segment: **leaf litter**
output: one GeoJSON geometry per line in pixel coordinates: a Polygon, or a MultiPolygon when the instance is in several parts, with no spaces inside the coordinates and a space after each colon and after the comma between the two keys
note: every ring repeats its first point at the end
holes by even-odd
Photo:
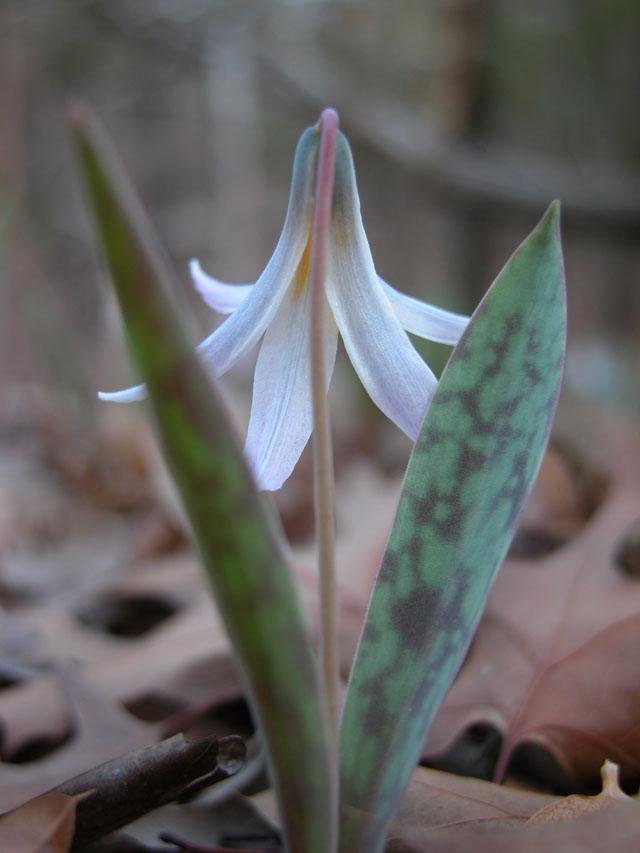
{"type": "Polygon", "coordinates": [[[472,852],[561,850],[565,853],[577,853],[581,850],[598,851],[604,849],[618,851],[635,849],[640,838],[640,803],[622,792],[618,785],[616,765],[606,761],[602,769],[602,791],[596,796],[572,796],[561,798],[422,768],[417,768],[391,831],[387,848],[388,853],[421,853],[425,850],[472,852]]]}
{"type": "Polygon", "coordinates": [[[65,853],[70,849],[75,829],[75,816],[78,803],[83,799],[83,795],[71,796],[59,793],[49,793],[31,800],[14,811],[0,817],[0,849],[17,853],[65,853]]]}
{"type": "MultiPolygon", "coordinates": [[[[152,451],[137,471],[146,484],[131,502],[102,482],[106,466],[95,461],[76,466],[52,452],[50,433],[36,431],[19,451],[28,457],[28,464],[10,468],[18,493],[37,494],[44,475],[48,508],[24,500],[17,516],[5,491],[0,496],[0,606],[4,612],[0,628],[0,718],[3,762],[0,766],[1,809],[53,810],[67,830],[76,804],[44,792],[109,760],[155,744],[169,730],[177,711],[217,706],[242,695],[234,664],[214,607],[203,594],[198,564],[183,546],[180,522],[152,451]],[[36,583],[14,554],[72,538],[85,522],[74,524],[74,500],[95,512],[95,528],[87,527],[87,542],[114,511],[130,532],[119,538],[117,557],[87,577],[88,550],[72,561],[67,580],[60,585],[51,571],[36,583]],[[138,635],[111,630],[122,616],[114,602],[130,601],[133,623],[139,601],[164,602],[165,613],[138,635]],[[54,744],[48,755],[18,764],[10,759],[35,741],[54,744]],[[165,722],[142,722],[122,707],[141,708],[148,703],[146,715],[165,722]],[[82,668],[68,669],[70,658],[82,668]]],[[[589,412],[594,437],[587,449],[588,468],[600,472],[598,499],[591,508],[580,469],[553,450],[522,519],[520,551],[515,547],[500,575],[470,654],[431,732],[424,756],[442,756],[460,734],[481,720],[504,733],[499,773],[523,742],[539,743],[555,757],[571,790],[593,789],[603,759],[619,762],[626,789],[632,789],[640,771],[640,731],[637,663],[632,653],[640,637],[640,587],[632,574],[620,567],[620,544],[638,522],[638,425],[601,412],[589,412]]],[[[468,822],[501,827],[486,849],[540,849],[560,842],[569,848],[592,833],[611,832],[612,848],[637,838],[639,820],[627,801],[610,804],[599,814],[562,822],[562,830],[533,818],[568,801],[418,767],[396,824],[390,849],[411,850],[411,833],[435,849],[474,849],[468,822]],[[456,839],[437,839],[452,824],[456,839]]],[[[398,480],[380,477],[363,457],[342,477],[338,500],[342,500],[339,552],[344,619],[342,652],[345,675],[399,488],[398,480]]],[[[156,813],[166,830],[189,835],[178,816],[196,808],[202,840],[213,817],[198,803],[164,806],[145,817],[145,843],[151,844],[156,813]]],[[[303,545],[294,551],[299,585],[313,624],[317,605],[310,550],[303,545]]],[[[0,461],[7,446],[0,432],[0,461]]],[[[116,428],[121,438],[129,432],[121,424],[116,428]]],[[[109,550],[109,534],[99,546],[109,550]]]]}

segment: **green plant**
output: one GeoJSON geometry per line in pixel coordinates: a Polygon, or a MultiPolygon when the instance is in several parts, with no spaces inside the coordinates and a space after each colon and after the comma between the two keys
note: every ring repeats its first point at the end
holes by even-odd
{"type": "Polygon", "coordinates": [[[146,384],[104,397],[128,402],[149,395],[162,445],[185,507],[206,573],[229,632],[266,748],[280,808],[286,848],[291,851],[379,851],[384,845],[387,828],[415,763],[427,729],[461,663],[544,452],[560,384],[565,342],[565,297],[557,202],[552,204],[537,227],[508,261],[469,321],[400,294],[377,277],[361,222],[351,154],[332,110],[302,136],[296,157],[289,213],[275,254],[257,285],[237,288],[207,278],[195,264],[193,272],[206,299],[232,316],[193,353],[172,303],[172,272],[122,169],[97,122],[81,108],[72,115],[84,173],[135,360],[146,384]],[[338,738],[335,704],[335,602],[332,571],[332,489],[329,423],[324,400],[335,353],[336,333],[324,305],[328,304],[356,369],[377,405],[416,440],[390,538],[373,594],[349,682],[338,738]],[[324,618],[323,667],[317,666],[280,544],[278,525],[256,487],[275,488],[287,477],[316,423],[316,475],[324,618]],[[251,423],[247,463],[212,381],[265,332],[266,355],[255,380],[267,389],[251,423]],[[457,345],[439,383],[413,349],[403,329],[457,345]],[[293,339],[285,337],[297,317],[293,339]],[[296,440],[285,442],[288,427],[296,440]]]}

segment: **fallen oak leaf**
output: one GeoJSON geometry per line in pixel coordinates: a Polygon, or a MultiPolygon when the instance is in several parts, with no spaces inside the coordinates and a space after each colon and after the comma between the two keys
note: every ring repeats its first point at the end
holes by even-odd
{"type": "MultiPolygon", "coordinates": [[[[80,588],[87,588],[106,575],[117,576],[137,546],[139,521],[138,514],[119,511],[124,507],[113,504],[109,508],[92,500],[78,482],[72,481],[58,463],[61,454],[78,463],[85,454],[83,445],[88,442],[62,409],[59,401],[40,389],[10,386],[3,390],[3,405],[0,414],[0,558],[2,562],[2,581],[0,585],[0,602],[61,598],[80,588]]],[[[119,487],[130,496],[144,488],[149,476],[127,464],[122,454],[109,456],[107,446],[99,450],[112,477],[120,461],[119,487]],[[125,484],[122,474],[128,470],[125,484]]],[[[129,433],[137,432],[131,423],[129,433]]]]}
{"type": "MultiPolygon", "coordinates": [[[[397,853],[406,849],[420,851],[431,848],[411,845],[425,833],[453,830],[470,826],[476,827],[525,825],[528,819],[546,806],[556,803],[558,798],[537,792],[511,788],[470,777],[460,776],[420,766],[415,769],[389,832],[386,849],[388,853],[397,853]]],[[[250,802],[265,819],[277,828],[278,817],[275,799],[272,789],[250,796],[250,802]]]]}
{"type": "Polygon", "coordinates": [[[632,524],[626,532],[618,547],[615,557],[617,566],[626,574],[633,577],[640,577],[640,518],[637,518],[632,524]]]}
{"type": "MultiPolygon", "coordinates": [[[[40,663],[53,653],[59,661],[72,657],[85,662],[87,675],[111,701],[131,706],[149,694],[157,694],[180,705],[221,703],[241,697],[242,691],[229,642],[214,604],[205,589],[196,559],[188,553],[159,560],[148,561],[135,567],[129,577],[99,591],[123,595],[145,595],[175,602],[179,608],[172,616],[141,637],[128,639],[103,635],[79,623],[73,609],[64,609],[59,605],[25,609],[21,617],[22,626],[34,635],[32,656],[40,663]]],[[[68,707],[54,676],[44,676],[0,691],[0,722],[3,755],[11,755],[34,737],[57,741],[69,731],[68,707]]],[[[360,607],[346,584],[343,591],[343,624],[340,629],[343,667],[348,667],[362,615],[360,607]]],[[[295,566],[299,589],[314,631],[318,622],[317,582],[307,554],[297,554],[295,566]]],[[[350,534],[348,547],[339,547],[339,559],[346,570],[354,561],[350,534]]]]}
{"type": "Polygon", "coordinates": [[[504,828],[491,823],[474,822],[472,826],[458,825],[448,828],[430,829],[410,835],[386,849],[388,853],[443,853],[521,853],[545,853],[550,850],[565,853],[619,853],[640,849],[640,824],[635,803],[617,802],[608,808],[599,810],[578,819],[525,827],[518,825],[504,828]]]}
{"type": "Polygon", "coordinates": [[[501,826],[524,825],[531,816],[555,801],[554,797],[536,792],[510,788],[470,777],[464,777],[418,766],[414,772],[388,836],[387,851],[394,851],[402,849],[407,840],[416,838],[426,831],[448,830],[460,827],[482,825],[501,826]]]}
{"type": "MultiPolygon", "coordinates": [[[[100,685],[101,694],[110,701],[128,704],[149,693],[158,692],[182,701],[202,701],[218,696],[222,700],[240,693],[235,667],[219,618],[208,596],[204,595],[198,565],[191,556],[145,564],[135,576],[116,587],[125,596],[132,593],[170,598],[182,605],[176,614],[140,638],[126,640],[101,634],[78,623],[73,611],[65,611],[58,607],[40,608],[22,618],[24,625],[30,617],[32,630],[39,635],[32,655],[40,662],[46,653],[59,663],[71,657],[86,664],[85,671],[89,680],[100,685]]],[[[4,689],[0,694],[0,721],[3,755],[10,755],[35,737],[57,740],[69,730],[68,704],[55,676],[45,676],[4,689]]]]}
{"type": "Polygon", "coordinates": [[[84,795],[72,796],[60,793],[48,793],[28,801],[18,808],[0,817],[0,849],[12,853],[66,853],[70,850],[74,833],[76,810],[84,795]]]}
{"type": "MultiPolygon", "coordinates": [[[[568,820],[574,820],[607,807],[618,801],[632,801],[632,798],[622,791],[619,785],[619,769],[617,765],[607,759],[601,768],[602,790],[598,795],[592,796],[571,795],[544,807],[529,818],[526,826],[541,825],[553,822],[568,820]]],[[[638,817],[640,820],[640,806],[638,806],[638,817]]]]}
{"type": "Polygon", "coordinates": [[[508,558],[491,595],[486,611],[468,657],[429,734],[424,755],[433,759],[445,752],[459,734],[474,724],[489,723],[505,735],[495,777],[502,780],[515,748],[525,743],[535,743],[552,753],[571,789],[579,791],[594,785],[602,761],[609,756],[622,766],[623,778],[630,782],[640,778],[640,725],[637,712],[640,701],[640,658],[630,652],[640,641],[640,584],[618,571],[613,562],[617,542],[637,516],[640,493],[640,445],[637,423],[593,412],[581,422],[594,424],[600,440],[593,443],[592,462],[606,473],[609,488],[599,508],[570,544],[535,562],[508,558]]]}
{"type": "Polygon", "coordinates": [[[577,535],[592,514],[601,486],[598,478],[593,475],[587,478],[582,476],[575,452],[562,441],[552,440],[543,460],[534,488],[522,512],[516,533],[508,553],[509,557],[521,557],[536,558],[551,553],[577,535]]]}
{"type": "Polygon", "coordinates": [[[467,853],[504,853],[561,850],[565,853],[579,853],[583,850],[601,851],[605,842],[607,851],[635,849],[637,845],[626,846],[628,841],[640,839],[640,805],[621,791],[617,783],[617,768],[609,761],[602,768],[603,792],[595,797],[574,796],[559,798],[419,767],[415,772],[389,835],[386,853],[421,853],[425,850],[467,853]]]}
{"type": "Polygon", "coordinates": [[[20,765],[0,763],[0,811],[8,811],[82,772],[113,758],[156,741],[160,727],[138,721],[114,703],[80,671],[70,668],[60,675],[75,725],[76,732],[70,743],[65,745],[49,757],[20,765]]]}
{"type": "Polygon", "coordinates": [[[609,853],[626,853],[640,848],[640,820],[637,803],[617,801],[605,809],[600,809],[577,819],[536,825],[495,834],[481,845],[477,844],[478,838],[470,839],[466,848],[448,848],[463,853],[511,853],[516,850],[520,853],[542,853],[546,851],[561,851],[565,853],[601,853],[605,850],[609,853]]]}

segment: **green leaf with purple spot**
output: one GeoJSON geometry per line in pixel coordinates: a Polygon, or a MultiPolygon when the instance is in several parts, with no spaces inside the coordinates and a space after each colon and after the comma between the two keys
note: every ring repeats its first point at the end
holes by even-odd
{"type": "Polygon", "coordinates": [[[425,419],[407,471],[394,525],[373,594],[351,675],[341,727],[341,794],[340,849],[344,853],[375,853],[383,848],[387,827],[419,756],[425,734],[463,660],[498,568],[509,546],[520,510],[532,486],[543,455],[559,391],[564,356],[566,316],[564,274],[559,232],[559,204],[554,202],[531,235],[512,256],[480,304],[446,368],[425,419]]]}
{"type": "Polygon", "coordinates": [[[170,303],[174,276],[164,259],[150,224],[101,128],[83,109],[74,115],[74,125],[85,177],[133,354],[147,387],[164,453],[182,498],[206,573],[230,636],[262,734],[280,806],[286,850],[325,853],[333,848],[335,821],[332,808],[328,729],[320,700],[315,662],[306,626],[280,544],[280,537],[270,510],[256,490],[220,395],[205,375],[170,303]]]}

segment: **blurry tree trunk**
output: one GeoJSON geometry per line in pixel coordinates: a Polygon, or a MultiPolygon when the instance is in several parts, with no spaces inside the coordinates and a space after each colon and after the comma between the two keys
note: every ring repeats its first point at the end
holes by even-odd
{"type": "Polygon", "coordinates": [[[25,20],[18,1],[6,0],[0,7],[0,100],[4,117],[0,125],[0,383],[4,384],[9,380],[32,378],[35,367],[33,352],[27,332],[28,295],[32,287],[35,271],[27,221],[26,174],[26,71],[25,20]]]}
{"type": "Polygon", "coordinates": [[[245,272],[243,279],[254,276],[265,264],[263,221],[260,208],[266,198],[259,147],[260,127],[257,86],[255,17],[253,4],[246,4],[242,10],[225,23],[213,22],[205,55],[207,100],[210,127],[211,151],[217,216],[210,229],[214,248],[211,261],[229,254],[227,246],[238,244],[238,230],[241,234],[242,248],[238,261],[245,272]]]}

